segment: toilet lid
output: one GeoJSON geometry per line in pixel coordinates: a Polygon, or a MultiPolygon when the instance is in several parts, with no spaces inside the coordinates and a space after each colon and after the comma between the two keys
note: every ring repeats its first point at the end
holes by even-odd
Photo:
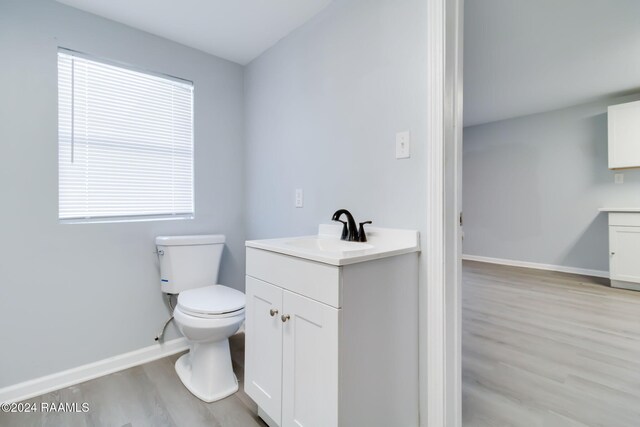
{"type": "Polygon", "coordinates": [[[184,311],[198,314],[207,315],[223,314],[239,310],[245,307],[245,294],[239,291],[222,285],[212,285],[181,292],[178,296],[177,307],[184,311]]]}

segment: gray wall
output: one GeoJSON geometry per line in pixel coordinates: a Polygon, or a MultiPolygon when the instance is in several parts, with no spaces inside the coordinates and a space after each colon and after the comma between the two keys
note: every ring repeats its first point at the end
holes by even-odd
{"type": "MultiPolygon", "coordinates": [[[[221,273],[221,282],[243,290],[244,265],[243,70],[240,66],[48,0],[12,1],[2,0],[0,4],[0,126],[0,192],[2,203],[0,211],[0,273],[1,277],[0,322],[2,326],[0,360],[0,387],[91,362],[153,344],[153,338],[168,314],[160,292],[153,237],[160,234],[223,233],[228,237],[221,273]],[[58,45],[192,80],[195,84],[196,216],[195,220],[100,224],[60,225],[57,219],[57,67],[56,50],[58,45]]],[[[167,338],[178,336],[173,329],[167,338]]]]}
{"type": "Polygon", "coordinates": [[[251,239],[315,233],[318,224],[330,222],[331,215],[338,208],[350,209],[358,221],[371,220],[378,226],[418,229],[425,222],[426,181],[425,160],[426,120],[426,5],[424,1],[350,0],[335,2],[305,25],[292,33],[246,67],[245,76],[247,199],[247,236],[251,239]],[[412,131],[412,158],[407,160],[395,160],[395,132],[403,130],[412,131]],[[301,210],[294,207],[294,188],[304,188],[305,206],[301,210]]]}
{"type": "Polygon", "coordinates": [[[608,271],[608,249],[607,216],[596,209],[605,206],[640,206],[640,170],[624,170],[625,184],[614,185],[614,172],[607,169],[607,106],[640,99],[640,95],[614,98],[555,111],[465,128],[464,132],[463,181],[464,231],[465,235],[463,252],[467,254],[597,270],[608,271]]]}

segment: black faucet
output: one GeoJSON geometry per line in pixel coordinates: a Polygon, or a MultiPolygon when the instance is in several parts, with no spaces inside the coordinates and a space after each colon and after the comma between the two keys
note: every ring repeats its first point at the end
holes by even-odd
{"type": "Polygon", "coordinates": [[[367,221],[359,223],[359,229],[358,233],[359,241],[362,242],[367,242],[367,239],[364,228],[364,224],[372,224],[372,221],[367,221]]]}
{"type": "Polygon", "coordinates": [[[333,221],[341,222],[343,226],[341,237],[341,240],[355,241],[366,242],[367,240],[366,236],[364,231],[363,224],[371,224],[371,220],[360,224],[360,230],[357,229],[356,223],[352,215],[348,210],[344,209],[340,209],[334,213],[332,217],[333,221]],[[347,222],[340,220],[340,218],[344,214],[347,218],[347,222]]]}
{"type": "Polygon", "coordinates": [[[343,223],[343,228],[341,238],[341,240],[358,241],[358,231],[356,227],[355,221],[352,215],[348,210],[344,209],[340,209],[333,214],[332,219],[333,221],[337,221],[343,223]],[[340,218],[344,213],[347,218],[347,222],[340,220],[340,218]]]}

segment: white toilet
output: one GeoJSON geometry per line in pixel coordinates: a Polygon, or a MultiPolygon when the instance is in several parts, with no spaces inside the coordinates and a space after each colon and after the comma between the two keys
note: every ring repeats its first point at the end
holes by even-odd
{"type": "Polygon", "coordinates": [[[195,235],[191,236],[160,236],[155,239],[159,256],[161,276],[161,289],[164,293],[178,294],[177,305],[174,311],[174,318],[179,329],[189,342],[190,351],[177,360],[175,367],[179,377],[187,389],[197,397],[206,402],[212,402],[226,397],[238,391],[238,382],[233,372],[228,338],[236,333],[244,320],[245,296],[242,292],[217,284],[220,261],[224,246],[225,235],[195,235]]]}

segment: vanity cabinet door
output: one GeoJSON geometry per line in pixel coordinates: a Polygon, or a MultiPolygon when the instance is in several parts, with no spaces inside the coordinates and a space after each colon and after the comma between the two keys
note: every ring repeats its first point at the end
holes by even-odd
{"type": "Polygon", "coordinates": [[[282,367],[282,335],[283,323],[281,319],[283,303],[283,290],[253,277],[246,276],[246,287],[245,368],[245,391],[271,419],[279,425],[281,424],[282,367]]]}
{"type": "Polygon", "coordinates": [[[610,226],[610,274],[612,280],[640,283],[640,227],[610,226]]]}
{"type": "Polygon", "coordinates": [[[339,310],[324,304],[288,291],[283,291],[283,304],[285,320],[282,324],[283,332],[283,368],[282,427],[294,426],[299,427],[327,427],[338,426],[338,366],[339,310]]]}

